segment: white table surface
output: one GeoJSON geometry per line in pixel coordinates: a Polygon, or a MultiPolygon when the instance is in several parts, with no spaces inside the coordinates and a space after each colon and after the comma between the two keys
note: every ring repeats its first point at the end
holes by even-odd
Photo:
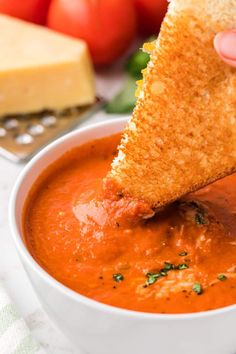
{"type": "MultiPolygon", "coordinates": [[[[77,350],[73,350],[71,345],[61,332],[54,328],[48,317],[42,309],[21,264],[17,254],[10,234],[7,211],[10,194],[15,181],[20,171],[23,169],[24,165],[20,165],[14,164],[0,157],[0,279],[17,307],[20,313],[27,323],[35,337],[49,354],[79,354],[77,350]]],[[[119,68],[109,74],[105,73],[97,75],[97,92],[107,98],[112,97],[122,84],[123,76],[119,68]]],[[[104,112],[99,112],[82,125],[84,125],[117,116],[106,115],[104,112]]]]}

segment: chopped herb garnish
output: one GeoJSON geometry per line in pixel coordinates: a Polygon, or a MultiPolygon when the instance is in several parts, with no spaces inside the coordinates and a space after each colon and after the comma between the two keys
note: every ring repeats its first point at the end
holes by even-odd
{"type": "Polygon", "coordinates": [[[185,251],[184,251],[180,253],[179,252],[179,256],[183,257],[188,255],[189,254],[185,251]]]}
{"type": "Polygon", "coordinates": [[[159,273],[147,273],[146,277],[148,278],[147,281],[147,285],[151,285],[155,283],[160,277],[161,277],[163,276],[159,273]]]}
{"type": "Polygon", "coordinates": [[[197,295],[201,295],[203,291],[201,284],[197,283],[195,283],[192,288],[192,289],[197,295]]]}
{"type": "Polygon", "coordinates": [[[194,213],[193,220],[196,225],[204,225],[208,224],[208,221],[205,209],[204,208],[201,204],[194,201],[189,201],[191,202],[186,201],[188,202],[180,202],[180,206],[182,210],[185,214],[187,214],[189,209],[190,208],[194,210],[194,213]]]}
{"type": "Polygon", "coordinates": [[[147,284],[150,285],[154,284],[157,280],[157,278],[152,275],[149,275],[148,277],[147,284]]]}
{"type": "Polygon", "coordinates": [[[166,262],[164,262],[164,266],[163,270],[166,271],[168,271],[173,269],[173,264],[166,262]]]}
{"type": "Polygon", "coordinates": [[[207,223],[205,219],[204,215],[202,211],[198,210],[196,214],[195,215],[195,223],[198,225],[205,225],[207,223]]]}
{"type": "Polygon", "coordinates": [[[187,269],[189,268],[187,264],[183,263],[184,264],[179,264],[177,267],[178,270],[182,270],[187,269]]]}
{"type": "Polygon", "coordinates": [[[227,276],[223,275],[225,274],[220,274],[219,276],[218,274],[218,278],[217,276],[218,280],[223,281],[227,280],[227,276]]]}
{"type": "Polygon", "coordinates": [[[116,273],[118,274],[113,274],[113,279],[118,283],[124,280],[124,276],[120,273],[116,273]]]}
{"type": "Polygon", "coordinates": [[[190,267],[186,264],[185,263],[177,265],[172,264],[168,262],[164,262],[164,267],[159,271],[155,273],[151,273],[151,272],[146,274],[147,280],[146,284],[149,285],[151,285],[155,283],[159,278],[167,276],[170,271],[173,270],[183,270],[188,268],[190,267]]]}

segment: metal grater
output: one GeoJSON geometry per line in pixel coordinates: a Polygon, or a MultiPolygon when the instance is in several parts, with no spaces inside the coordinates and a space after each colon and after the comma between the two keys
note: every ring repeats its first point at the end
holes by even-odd
{"type": "Polygon", "coordinates": [[[96,103],[92,105],[83,107],[77,107],[65,110],[61,112],[55,112],[45,111],[41,113],[18,116],[11,116],[3,118],[0,122],[0,155],[14,162],[23,162],[28,160],[41,149],[50,142],[69,131],[70,131],[80,123],[91,116],[103,106],[104,102],[101,98],[97,98],[96,103]]]}

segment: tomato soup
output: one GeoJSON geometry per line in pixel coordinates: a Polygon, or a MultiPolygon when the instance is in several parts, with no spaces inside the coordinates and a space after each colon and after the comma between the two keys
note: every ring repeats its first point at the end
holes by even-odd
{"type": "Polygon", "coordinates": [[[36,182],[29,194],[25,207],[23,219],[25,242],[35,260],[50,274],[61,283],[81,294],[100,302],[122,308],[153,313],[187,313],[214,309],[236,303],[236,175],[232,175],[178,201],[151,218],[134,222],[123,216],[137,214],[138,206],[130,200],[124,200],[122,194],[113,200],[106,200],[101,197],[102,181],[110,168],[110,164],[114,157],[120,136],[116,135],[89,143],[68,152],[43,172],[36,182]]]}

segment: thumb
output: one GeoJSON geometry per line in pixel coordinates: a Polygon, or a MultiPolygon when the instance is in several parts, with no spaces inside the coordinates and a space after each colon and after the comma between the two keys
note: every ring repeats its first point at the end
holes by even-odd
{"type": "Polygon", "coordinates": [[[222,32],[217,34],[214,40],[214,45],[217,52],[222,59],[228,64],[232,66],[236,67],[236,33],[235,29],[230,31],[222,32]]]}

